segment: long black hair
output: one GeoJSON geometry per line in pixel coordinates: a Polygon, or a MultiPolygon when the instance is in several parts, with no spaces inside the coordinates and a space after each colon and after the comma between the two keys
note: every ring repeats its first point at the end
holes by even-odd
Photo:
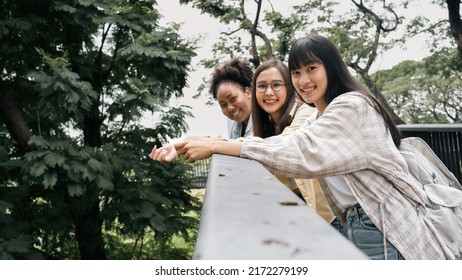
{"type": "Polygon", "coordinates": [[[335,98],[342,94],[353,91],[361,93],[367,96],[371,104],[382,117],[391,134],[396,147],[400,146],[401,136],[399,130],[382,104],[352,76],[347,66],[343,60],[336,46],[327,38],[320,35],[308,35],[308,36],[297,39],[293,44],[289,53],[289,58],[288,62],[290,71],[297,69],[314,62],[322,64],[326,71],[328,84],[325,96],[328,105],[335,98]]]}

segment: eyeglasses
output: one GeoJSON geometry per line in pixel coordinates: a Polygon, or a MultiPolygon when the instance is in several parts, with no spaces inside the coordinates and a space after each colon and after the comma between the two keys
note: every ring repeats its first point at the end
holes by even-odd
{"type": "MultiPolygon", "coordinates": [[[[275,92],[276,92],[280,91],[285,84],[280,81],[273,81],[270,85],[271,89],[275,92]]],[[[264,83],[259,83],[258,85],[257,83],[256,90],[260,93],[265,93],[268,87],[268,84],[264,83]]]]}

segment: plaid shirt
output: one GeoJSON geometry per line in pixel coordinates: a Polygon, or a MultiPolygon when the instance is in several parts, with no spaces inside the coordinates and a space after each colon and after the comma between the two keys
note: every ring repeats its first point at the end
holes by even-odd
{"type": "Polygon", "coordinates": [[[283,137],[276,136],[264,139],[253,137],[245,139],[241,151],[241,156],[257,160],[274,173],[297,178],[318,178],[328,201],[335,215],[344,221],[345,211],[336,200],[322,178],[326,176],[343,175],[352,192],[366,213],[378,228],[406,259],[454,259],[453,255],[446,246],[429,220],[417,212],[409,200],[423,206],[423,195],[409,177],[407,164],[394,144],[390,134],[382,118],[372,106],[369,99],[364,94],[351,92],[343,94],[332,101],[321,116],[310,118],[296,133],[283,137]]]}

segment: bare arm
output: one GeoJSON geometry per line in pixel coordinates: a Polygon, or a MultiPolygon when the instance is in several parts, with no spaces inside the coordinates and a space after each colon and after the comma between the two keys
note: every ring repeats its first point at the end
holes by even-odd
{"type": "Polygon", "coordinates": [[[242,141],[212,141],[190,140],[187,139],[174,145],[178,155],[183,157],[186,160],[191,163],[209,157],[213,154],[221,154],[233,156],[240,156],[241,149],[242,145],[242,141]]]}
{"type": "Polygon", "coordinates": [[[160,148],[154,147],[149,156],[153,160],[165,163],[171,162],[181,156],[186,160],[191,163],[201,159],[207,158],[216,153],[219,154],[223,154],[233,156],[240,156],[241,147],[243,142],[234,140],[230,141],[226,141],[221,138],[216,138],[196,136],[190,136],[175,144],[169,144],[160,148]]]}
{"type": "MultiPolygon", "coordinates": [[[[174,144],[169,144],[159,148],[158,149],[155,145],[149,155],[149,157],[153,160],[165,163],[171,162],[178,158],[177,150],[175,148],[174,144]]],[[[191,142],[196,141],[205,143],[216,142],[221,142],[226,140],[220,137],[198,136],[188,136],[181,142],[191,142]]]]}

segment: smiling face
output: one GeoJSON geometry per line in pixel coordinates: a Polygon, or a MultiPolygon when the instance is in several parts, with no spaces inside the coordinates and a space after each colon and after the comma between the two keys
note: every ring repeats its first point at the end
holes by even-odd
{"type": "Polygon", "coordinates": [[[251,101],[250,97],[251,93],[249,88],[244,89],[239,84],[231,82],[226,82],[219,85],[217,89],[217,100],[219,104],[224,115],[230,119],[242,123],[247,123],[251,113],[251,101]]]}
{"type": "Polygon", "coordinates": [[[256,79],[256,100],[259,106],[266,112],[270,115],[274,123],[279,123],[280,118],[282,114],[282,110],[287,98],[287,88],[284,83],[284,79],[282,75],[278,69],[274,67],[266,69],[260,73],[256,79]]]}
{"type": "Polygon", "coordinates": [[[291,78],[293,86],[306,103],[314,103],[316,107],[321,113],[324,111],[328,104],[326,100],[325,95],[327,91],[328,81],[326,70],[323,64],[315,62],[313,62],[291,71],[291,78]]]}

